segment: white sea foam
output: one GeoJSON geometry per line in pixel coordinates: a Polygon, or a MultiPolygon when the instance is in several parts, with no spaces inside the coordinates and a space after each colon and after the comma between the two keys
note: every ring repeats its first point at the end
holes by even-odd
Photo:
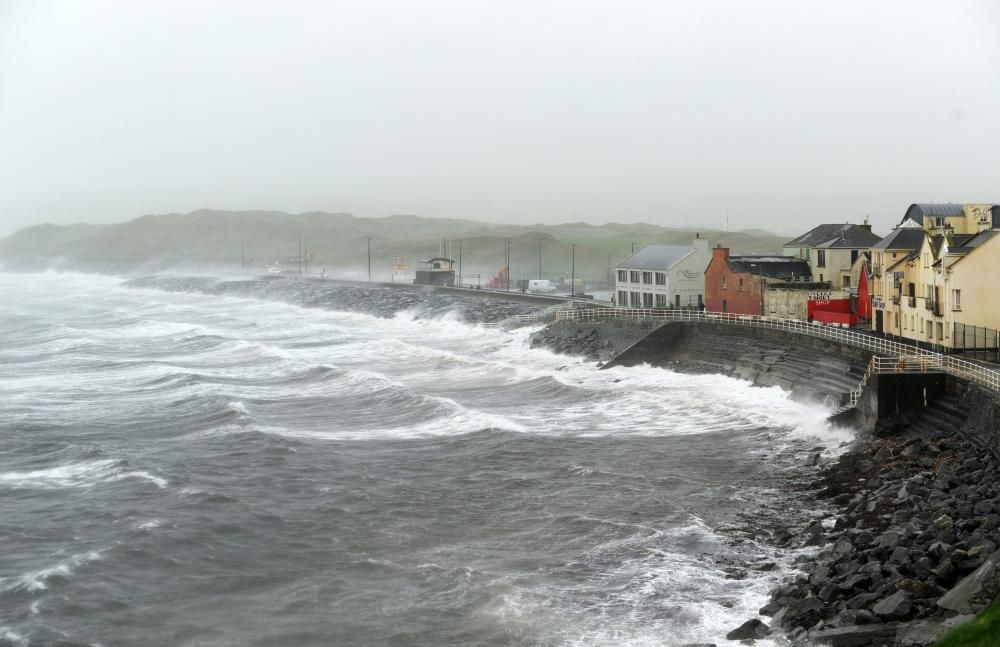
{"type": "Polygon", "coordinates": [[[121,461],[110,459],[98,459],[96,460],[67,463],[50,468],[26,471],[13,471],[0,473],[0,485],[11,488],[40,489],[83,487],[91,487],[102,483],[134,478],[146,480],[162,489],[168,485],[168,481],[143,470],[127,470],[121,461]]]}
{"type": "Polygon", "coordinates": [[[67,577],[73,574],[74,569],[84,564],[101,559],[101,551],[90,551],[90,552],[75,554],[51,566],[23,574],[12,581],[6,580],[0,580],[0,585],[6,590],[22,589],[31,592],[44,590],[48,588],[48,580],[55,576],[67,577]]]}

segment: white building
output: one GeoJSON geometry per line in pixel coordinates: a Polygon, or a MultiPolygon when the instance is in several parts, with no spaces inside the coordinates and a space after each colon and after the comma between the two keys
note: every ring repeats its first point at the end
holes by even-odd
{"type": "Polygon", "coordinates": [[[651,308],[686,307],[701,308],[704,301],[704,272],[712,257],[707,239],[696,237],[691,246],[675,245],[646,245],[619,263],[616,268],[616,304],[620,306],[651,308]]]}

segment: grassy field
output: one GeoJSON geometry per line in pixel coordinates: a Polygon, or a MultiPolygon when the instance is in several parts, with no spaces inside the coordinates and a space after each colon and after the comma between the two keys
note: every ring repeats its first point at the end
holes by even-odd
{"type": "Polygon", "coordinates": [[[947,636],[936,643],[934,647],[1000,647],[1000,602],[996,602],[974,620],[957,628],[947,636]]]}

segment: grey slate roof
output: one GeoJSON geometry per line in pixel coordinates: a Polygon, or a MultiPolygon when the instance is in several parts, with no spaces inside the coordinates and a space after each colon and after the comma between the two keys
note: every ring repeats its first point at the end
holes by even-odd
{"type": "Polygon", "coordinates": [[[811,278],[811,269],[805,260],[786,256],[731,256],[727,259],[732,272],[748,272],[754,275],[770,278],[777,278],[788,281],[794,278],[811,278]]]}
{"type": "Polygon", "coordinates": [[[785,247],[834,248],[868,248],[878,242],[880,237],[870,231],[870,227],[864,225],[848,224],[822,224],[795,239],[784,244],[785,247]]]}
{"type": "Polygon", "coordinates": [[[878,249],[882,250],[889,249],[910,250],[919,249],[923,242],[925,234],[924,229],[907,228],[901,227],[894,230],[888,235],[875,244],[870,247],[873,249],[878,249]]]}
{"type": "Polygon", "coordinates": [[[616,267],[624,269],[634,269],[657,270],[666,269],[694,250],[693,246],[665,245],[646,245],[619,263],[616,267]]]}
{"type": "Polygon", "coordinates": [[[948,249],[948,254],[955,254],[966,255],[996,236],[1000,233],[1000,231],[992,230],[987,230],[971,236],[962,241],[956,240],[956,245],[948,249]]]}
{"type": "Polygon", "coordinates": [[[907,219],[911,219],[920,224],[924,224],[925,217],[949,217],[964,216],[964,211],[962,205],[953,203],[913,203],[907,210],[901,223],[907,219]]]}

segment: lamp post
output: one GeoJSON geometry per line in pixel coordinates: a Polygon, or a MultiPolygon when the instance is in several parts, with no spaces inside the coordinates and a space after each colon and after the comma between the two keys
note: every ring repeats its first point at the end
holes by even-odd
{"type": "Polygon", "coordinates": [[[368,267],[368,282],[371,282],[372,278],[371,277],[371,243],[372,237],[368,235],[367,240],[367,245],[368,267]]]}
{"type": "Polygon", "coordinates": [[[459,275],[458,279],[459,285],[458,287],[463,287],[462,270],[462,238],[458,242],[459,246],[458,255],[459,271],[459,275]]]}
{"type": "Polygon", "coordinates": [[[540,237],[536,238],[538,242],[538,277],[540,281],[542,278],[542,242],[544,239],[540,237]]]}

